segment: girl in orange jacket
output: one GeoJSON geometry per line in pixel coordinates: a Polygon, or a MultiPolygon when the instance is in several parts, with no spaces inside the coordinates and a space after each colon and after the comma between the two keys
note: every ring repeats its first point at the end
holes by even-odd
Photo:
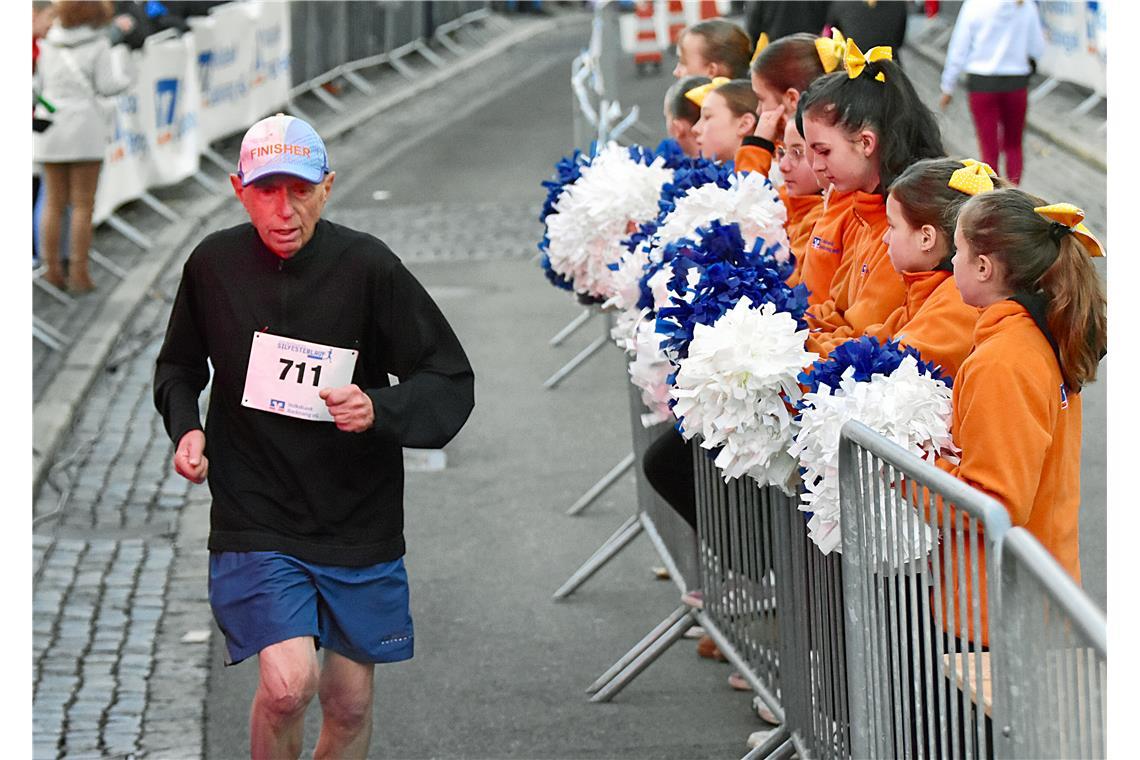
{"type": "Polygon", "coordinates": [[[816,223],[825,209],[824,198],[820,191],[817,177],[806,154],[806,143],[796,129],[794,122],[789,120],[785,127],[783,143],[775,149],[783,182],[777,189],[787,211],[787,220],[785,226],[795,263],[794,270],[787,280],[789,286],[794,287],[800,282],[805,253],[807,249],[816,223]]]}
{"type": "MultiPolygon", "coordinates": [[[[887,231],[883,238],[891,264],[906,285],[905,301],[882,322],[865,328],[864,334],[874,336],[882,342],[895,339],[918,350],[925,361],[939,365],[947,376],[952,378],[973,346],[973,330],[980,311],[964,302],[953,279],[952,257],[954,253],[953,238],[959,209],[971,197],[979,192],[1010,186],[1007,181],[993,175],[988,166],[976,162],[941,158],[921,160],[907,168],[890,186],[886,204],[887,231]]],[[[828,353],[849,337],[821,343],[820,347],[828,353]]]]}
{"type": "MultiPolygon", "coordinates": [[[[1009,512],[1011,524],[1027,528],[1079,584],[1080,578],[1078,535],[1082,409],[1080,390],[1093,379],[1106,348],[1106,299],[1103,286],[1088,257],[1103,255],[1102,247],[1081,223],[1083,212],[1065,203],[1047,207],[1042,200],[1017,189],[1002,189],[977,195],[962,206],[955,234],[954,278],[965,302],[983,310],[974,330],[974,348],[955,376],[951,433],[962,454],[958,465],[939,459],[939,466],[1000,502],[1009,512]]],[[[982,643],[987,644],[984,552],[979,552],[982,643]]],[[[957,555],[953,533],[943,539],[943,554],[957,555]]],[[[972,625],[958,635],[976,638],[972,625]]]]}
{"type": "Polygon", "coordinates": [[[866,327],[883,321],[905,300],[906,286],[891,264],[882,239],[887,230],[884,191],[913,161],[944,155],[939,129],[932,113],[923,105],[908,78],[892,60],[890,48],[876,47],[864,55],[851,40],[847,40],[846,71],[837,71],[815,80],[799,100],[795,120],[813,155],[813,168],[839,191],[853,193],[848,219],[833,220],[833,228],[840,236],[837,255],[841,256],[823,301],[819,301],[824,278],[814,277],[811,257],[805,264],[803,281],[817,288],[807,320],[817,342],[862,335],[866,327]]]}
{"type": "Polygon", "coordinates": [[[837,61],[821,54],[821,47],[829,50],[830,40],[809,34],[797,34],[780,38],[762,48],[750,64],[751,84],[759,102],[759,118],[753,134],[745,137],[735,156],[736,171],[758,171],[768,176],[774,159],[778,160],[784,183],[779,186],[779,192],[787,210],[788,219],[785,225],[795,260],[795,268],[787,283],[793,287],[800,282],[804,262],[810,252],[814,226],[827,208],[818,178],[812,170],[803,138],[788,115],[794,114],[801,94],[814,79],[835,68],[837,61]]]}
{"type": "Polygon", "coordinates": [[[707,158],[722,161],[731,161],[744,138],[755,130],[757,99],[748,80],[730,80],[723,78],[714,78],[710,83],[688,91],[685,96],[700,107],[700,118],[693,126],[692,131],[701,154],[707,158]]]}

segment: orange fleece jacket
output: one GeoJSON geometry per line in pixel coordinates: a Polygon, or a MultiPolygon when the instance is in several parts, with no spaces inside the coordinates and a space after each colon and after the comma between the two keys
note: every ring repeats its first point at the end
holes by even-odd
{"type": "Polygon", "coordinates": [[[756,145],[742,144],[737,150],[734,156],[734,171],[738,172],[753,171],[759,172],[765,176],[769,175],[773,159],[773,153],[765,148],[756,145]]]}
{"type": "Polygon", "coordinates": [[[812,229],[804,254],[800,280],[809,290],[808,302],[812,307],[827,300],[832,281],[845,256],[845,241],[851,237],[848,229],[859,225],[859,221],[851,212],[855,197],[855,192],[841,193],[831,189],[823,193],[824,200],[819,216],[812,229]]]}
{"type": "MultiPolygon", "coordinates": [[[[958,466],[939,459],[938,466],[994,498],[1008,510],[1012,525],[1024,527],[1035,536],[1076,582],[1080,582],[1078,530],[1080,499],[1080,473],[1082,402],[1078,392],[1063,393],[1060,366],[1046,338],[1023,306],[1005,299],[984,309],[975,327],[975,347],[955,377],[951,433],[962,454],[958,466]]],[[[988,645],[984,550],[979,549],[982,643],[988,645]]],[[[944,530],[940,546],[945,564],[955,552],[953,533],[944,530]]],[[[972,613],[965,633],[956,617],[954,631],[973,637],[972,613]]],[[[955,600],[958,592],[958,569],[952,564],[955,600]]],[[[952,590],[943,585],[943,596],[952,590]]]]}
{"type": "Polygon", "coordinates": [[[906,300],[906,285],[891,263],[882,239],[887,227],[883,196],[857,191],[851,209],[851,216],[857,221],[845,230],[847,236],[843,243],[844,257],[832,281],[828,300],[810,307],[806,320],[814,332],[809,340],[809,351],[813,342],[819,346],[842,339],[861,336],[869,326],[883,322],[906,300]]]}
{"type": "Polygon", "coordinates": [[[795,258],[795,269],[786,281],[789,286],[794,287],[800,283],[804,257],[815,224],[823,210],[823,198],[821,194],[797,196],[788,196],[785,184],[779,187],[779,194],[786,207],[788,219],[785,225],[791,250],[795,258]]]}
{"type": "MultiPolygon", "coordinates": [[[[953,378],[973,347],[974,329],[981,310],[963,303],[951,271],[939,271],[902,274],[906,289],[906,300],[884,322],[867,327],[863,334],[873,336],[884,343],[889,339],[895,339],[918,350],[924,360],[941,365],[943,373],[953,378]]],[[[828,353],[850,337],[826,342],[819,347],[828,353]]]]}

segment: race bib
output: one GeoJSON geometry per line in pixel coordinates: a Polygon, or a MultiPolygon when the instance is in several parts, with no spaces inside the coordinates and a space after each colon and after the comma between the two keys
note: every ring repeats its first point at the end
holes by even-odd
{"type": "Polygon", "coordinates": [[[336,388],[350,384],[358,352],[354,350],[301,341],[264,332],[255,332],[250,353],[242,401],[242,405],[250,408],[313,421],[333,421],[325,402],[317,395],[322,388],[336,388]]]}

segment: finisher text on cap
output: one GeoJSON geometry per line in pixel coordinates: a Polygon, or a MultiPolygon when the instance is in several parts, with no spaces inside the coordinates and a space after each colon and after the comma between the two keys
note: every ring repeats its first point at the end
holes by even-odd
{"type": "Polygon", "coordinates": [[[279,113],[256,122],[246,133],[241,145],[238,173],[244,187],[263,177],[278,174],[289,174],[313,183],[320,181],[330,172],[325,145],[314,129],[304,121],[291,116],[279,113]]]}

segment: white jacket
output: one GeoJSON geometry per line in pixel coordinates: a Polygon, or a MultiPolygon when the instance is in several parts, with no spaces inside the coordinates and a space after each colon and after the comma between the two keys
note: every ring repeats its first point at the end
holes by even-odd
{"type": "Polygon", "coordinates": [[[131,84],[129,52],[124,45],[112,48],[106,35],[100,29],[84,26],[64,29],[57,24],[52,27],[40,44],[40,53],[36,66],[36,90],[58,110],[49,116],[54,123],[44,133],[34,133],[34,156],[36,161],[47,163],[102,160],[113,134],[113,102],[106,99],[123,91],[131,84]],[[67,55],[73,64],[69,66],[67,55]]]}
{"type": "Polygon", "coordinates": [[[942,93],[952,93],[961,73],[991,76],[1025,75],[1030,73],[1029,58],[1040,59],[1044,52],[1045,42],[1037,4],[1032,0],[965,0],[960,10],[951,38],[941,79],[942,93]]]}

